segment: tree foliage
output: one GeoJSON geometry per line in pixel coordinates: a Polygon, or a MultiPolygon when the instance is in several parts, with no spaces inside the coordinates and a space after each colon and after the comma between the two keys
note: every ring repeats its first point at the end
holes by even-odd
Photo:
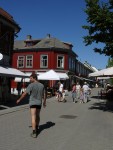
{"type": "Polygon", "coordinates": [[[106,68],[113,67],[113,58],[111,58],[109,57],[107,66],[106,67],[106,68]]]}
{"type": "Polygon", "coordinates": [[[86,7],[85,12],[87,15],[87,21],[88,25],[81,26],[88,31],[88,35],[83,37],[86,45],[91,45],[93,43],[103,43],[104,45],[104,47],[102,48],[94,48],[94,51],[99,53],[101,54],[105,54],[105,55],[113,57],[113,0],[109,0],[106,3],[98,0],[85,0],[86,3],[86,7]]]}

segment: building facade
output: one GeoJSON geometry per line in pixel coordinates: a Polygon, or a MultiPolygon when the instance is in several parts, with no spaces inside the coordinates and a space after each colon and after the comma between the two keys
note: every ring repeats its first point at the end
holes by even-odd
{"type": "Polygon", "coordinates": [[[3,74],[1,73],[3,70],[4,69],[5,71],[5,68],[10,67],[11,67],[12,63],[13,48],[14,40],[15,37],[20,30],[20,28],[18,24],[16,23],[11,15],[1,8],[0,9],[0,56],[1,56],[0,58],[0,84],[1,82],[0,87],[0,103],[4,103],[6,100],[8,96],[8,93],[10,93],[11,85],[10,83],[11,77],[7,76],[9,75],[3,74]]]}
{"type": "MultiPolygon", "coordinates": [[[[25,40],[21,40],[15,41],[14,46],[13,57],[12,62],[12,66],[22,71],[23,72],[30,74],[33,73],[33,72],[38,74],[43,73],[51,69],[59,73],[66,73],[69,77],[70,78],[64,81],[63,81],[65,85],[65,88],[70,90],[73,83],[74,83],[81,79],[81,77],[87,78],[89,73],[93,72],[89,68],[79,61],[77,59],[78,56],[77,55],[73,50],[73,46],[71,43],[63,42],[60,40],[51,36],[49,33],[45,38],[33,40],[31,35],[27,35],[26,39],[25,40]]],[[[12,84],[12,88],[15,88],[20,80],[17,79],[15,83],[15,80],[12,84]]],[[[49,86],[52,87],[54,86],[55,82],[56,81],[49,81],[49,86]]]]}
{"type": "MultiPolygon", "coordinates": [[[[38,74],[39,73],[43,73],[51,69],[59,73],[65,73],[68,75],[73,74],[74,76],[76,69],[76,63],[77,55],[72,49],[73,45],[69,43],[63,42],[56,38],[52,37],[49,34],[45,37],[46,38],[33,40],[31,36],[32,35],[28,35],[26,39],[24,40],[19,41],[15,41],[14,46],[12,66],[26,73],[28,73],[30,74],[34,72],[38,74]]],[[[49,85],[52,87],[55,83],[52,81],[50,81],[49,85]]],[[[13,87],[15,86],[13,82],[13,87]]],[[[67,84],[69,84],[68,82],[67,84]]]]}

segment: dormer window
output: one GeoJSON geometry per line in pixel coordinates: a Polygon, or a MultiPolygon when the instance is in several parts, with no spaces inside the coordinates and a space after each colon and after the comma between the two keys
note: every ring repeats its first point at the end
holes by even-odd
{"type": "Polygon", "coordinates": [[[32,41],[27,42],[29,41],[26,42],[26,47],[33,46],[33,45],[32,41]]]}

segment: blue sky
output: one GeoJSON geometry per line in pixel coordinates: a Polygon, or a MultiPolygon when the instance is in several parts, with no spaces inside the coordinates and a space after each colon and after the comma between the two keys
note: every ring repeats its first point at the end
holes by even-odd
{"type": "MultiPolygon", "coordinates": [[[[87,24],[86,19],[86,14],[84,13],[85,5],[85,0],[28,0],[30,1],[26,0],[21,1],[17,0],[0,0],[0,7],[1,7],[5,10],[11,15],[12,15],[15,21],[20,25],[21,29],[20,33],[18,34],[18,38],[15,40],[24,40],[28,34],[32,35],[32,38],[35,39],[41,38],[45,38],[48,33],[53,37],[57,38],[62,41],[72,43],[73,45],[73,51],[78,55],[78,59],[82,62],[86,61],[90,64],[98,69],[102,69],[106,67],[108,59],[108,57],[97,53],[94,53],[93,48],[98,45],[94,44],[90,46],[85,47],[85,43],[83,43],[83,36],[87,35],[87,31],[85,31],[82,27],[82,25],[86,25],[87,24]]],[[[100,47],[100,45],[97,46],[100,47]]]]}

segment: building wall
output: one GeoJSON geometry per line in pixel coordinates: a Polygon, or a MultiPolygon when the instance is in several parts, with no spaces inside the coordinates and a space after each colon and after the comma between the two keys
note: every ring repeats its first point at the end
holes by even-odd
{"type": "MultiPolygon", "coordinates": [[[[58,72],[68,72],[69,70],[69,66],[68,64],[69,60],[68,60],[69,58],[68,53],[61,51],[63,52],[55,51],[48,51],[50,50],[40,51],[38,50],[37,52],[32,50],[30,51],[14,51],[13,56],[12,63],[12,67],[16,68],[22,71],[27,73],[28,72],[43,72],[47,71],[51,69],[53,69],[58,72]],[[17,64],[18,56],[24,56],[26,57],[28,55],[33,55],[33,67],[31,68],[26,68],[25,66],[22,68],[18,68],[17,64]],[[40,56],[43,55],[48,55],[48,67],[46,68],[41,68],[40,65],[40,56]],[[62,56],[64,56],[64,68],[57,68],[57,58],[59,55],[62,56]]],[[[16,88],[17,84],[15,81],[12,81],[12,86],[10,87],[15,88],[16,88]]],[[[52,87],[55,83],[55,81],[49,81],[49,86],[52,87]]],[[[73,75],[75,72],[76,71],[73,71],[73,75]]],[[[24,61],[25,63],[25,60],[24,61]]]]}
{"type": "MultiPolygon", "coordinates": [[[[1,7],[0,9],[0,52],[3,56],[2,60],[0,60],[0,66],[11,67],[12,56],[14,40],[14,32],[16,35],[16,33],[15,29],[19,30],[16,32],[19,32],[20,28],[13,19],[13,17],[4,10],[1,7]]],[[[5,75],[0,75],[0,104],[2,104],[6,102],[8,101],[6,100],[10,100],[10,96],[11,92],[10,93],[11,87],[11,77],[7,76],[9,75],[4,73],[6,75],[4,76],[5,75]]]]}
{"type": "MultiPolygon", "coordinates": [[[[37,52],[14,52],[13,55],[12,63],[12,67],[19,69],[22,71],[26,71],[27,72],[32,70],[35,71],[33,70],[38,70],[53,69],[62,70],[66,70],[70,69],[68,67],[68,54],[62,52],[62,53],[51,51],[53,52],[47,51],[43,52],[39,51],[37,52]],[[31,68],[22,67],[24,68],[18,68],[17,64],[18,56],[22,56],[26,57],[28,55],[33,55],[33,67],[31,68]],[[41,68],[40,65],[40,56],[43,55],[48,55],[48,67],[46,68],[41,68]],[[60,55],[64,56],[64,68],[62,69],[58,69],[57,66],[57,56],[60,55]]],[[[26,60],[23,61],[26,63],[26,60]]]]}
{"type": "MultiPolygon", "coordinates": [[[[6,65],[5,63],[7,61],[4,60],[0,61],[0,65],[5,65],[5,66],[10,65],[11,65],[11,63],[10,59],[12,56],[12,52],[14,40],[14,32],[10,27],[3,25],[5,24],[0,23],[0,34],[1,32],[0,37],[0,52],[7,57],[9,56],[9,61],[6,65]]],[[[5,60],[5,57],[4,58],[5,60]]]]}

